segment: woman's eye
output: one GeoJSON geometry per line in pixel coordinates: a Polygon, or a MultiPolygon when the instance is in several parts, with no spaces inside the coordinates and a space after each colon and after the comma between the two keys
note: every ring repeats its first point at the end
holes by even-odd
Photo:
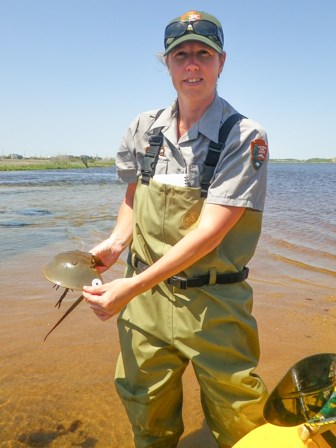
{"type": "Polygon", "coordinates": [[[175,58],[180,59],[182,59],[186,57],[186,53],[181,51],[182,52],[179,52],[175,54],[175,58]]]}

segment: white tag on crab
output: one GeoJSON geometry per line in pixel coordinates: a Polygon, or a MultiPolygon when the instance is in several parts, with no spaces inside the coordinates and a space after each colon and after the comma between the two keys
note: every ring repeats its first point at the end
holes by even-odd
{"type": "Polygon", "coordinates": [[[97,279],[93,279],[92,282],[92,286],[100,286],[102,285],[102,281],[100,279],[96,278],[97,279]]]}

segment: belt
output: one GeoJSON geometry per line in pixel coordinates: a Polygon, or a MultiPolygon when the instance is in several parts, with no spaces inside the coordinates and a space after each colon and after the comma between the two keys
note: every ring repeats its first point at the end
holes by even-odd
{"type": "MultiPolygon", "coordinates": [[[[199,275],[201,276],[191,277],[187,277],[175,275],[165,280],[166,284],[182,289],[192,288],[204,286],[209,285],[210,279],[210,274],[199,275]]],[[[242,271],[232,273],[218,274],[216,276],[215,284],[229,284],[241,282],[248,278],[249,270],[247,267],[244,267],[242,271]]],[[[127,263],[135,268],[138,268],[142,271],[146,270],[149,266],[149,265],[143,262],[135,256],[129,252],[128,256],[127,263]]]]}

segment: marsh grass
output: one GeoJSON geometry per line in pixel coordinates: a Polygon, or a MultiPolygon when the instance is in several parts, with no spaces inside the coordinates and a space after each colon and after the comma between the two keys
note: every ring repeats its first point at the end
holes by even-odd
{"type": "Polygon", "coordinates": [[[0,171],[11,171],[34,170],[45,170],[68,169],[84,168],[95,167],[108,167],[114,165],[114,159],[99,159],[87,162],[87,167],[84,163],[79,157],[67,158],[59,157],[45,159],[41,158],[23,159],[0,159],[0,171]]]}

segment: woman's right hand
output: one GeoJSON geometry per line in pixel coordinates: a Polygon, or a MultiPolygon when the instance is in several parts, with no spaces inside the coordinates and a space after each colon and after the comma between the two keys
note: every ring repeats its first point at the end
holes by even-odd
{"type": "Polygon", "coordinates": [[[97,264],[96,269],[101,273],[107,270],[118,260],[120,253],[114,246],[113,242],[111,237],[100,243],[92,249],[90,251],[96,259],[97,264]]]}

